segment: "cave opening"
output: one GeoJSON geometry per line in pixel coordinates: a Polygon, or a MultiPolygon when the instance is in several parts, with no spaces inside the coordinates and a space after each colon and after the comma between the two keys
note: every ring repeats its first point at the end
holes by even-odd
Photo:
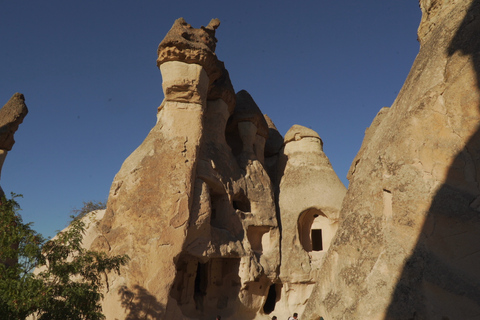
{"type": "Polygon", "coordinates": [[[233,199],[232,203],[235,210],[240,210],[244,212],[251,212],[251,206],[250,201],[246,195],[242,192],[243,193],[236,194],[233,199]]]}
{"type": "Polygon", "coordinates": [[[194,296],[195,306],[197,310],[203,311],[203,307],[204,299],[207,293],[208,279],[208,272],[207,263],[202,263],[198,262],[197,267],[196,275],[194,283],[194,296]]]}
{"type": "Polygon", "coordinates": [[[265,314],[268,314],[272,312],[275,308],[276,303],[277,299],[276,288],[275,284],[272,284],[269,288],[269,289],[265,303],[263,307],[263,310],[265,314]]]}

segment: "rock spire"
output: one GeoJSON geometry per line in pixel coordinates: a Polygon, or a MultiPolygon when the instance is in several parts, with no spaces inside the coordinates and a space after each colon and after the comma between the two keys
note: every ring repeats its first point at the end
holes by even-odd
{"type": "MultiPolygon", "coordinates": [[[[0,176],[2,167],[8,153],[12,148],[15,142],[14,137],[15,132],[17,131],[19,126],[23,121],[28,112],[28,111],[23,94],[19,93],[15,93],[5,105],[0,110],[0,176]]],[[[0,196],[5,195],[0,186],[0,196]]]]}

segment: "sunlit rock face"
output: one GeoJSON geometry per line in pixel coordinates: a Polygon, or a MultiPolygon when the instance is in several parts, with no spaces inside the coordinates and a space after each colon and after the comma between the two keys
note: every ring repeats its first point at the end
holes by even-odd
{"type": "Polygon", "coordinates": [[[285,135],[284,146],[281,151],[278,166],[280,179],[278,198],[279,209],[282,226],[280,281],[282,285],[281,294],[282,298],[276,310],[276,314],[290,314],[302,312],[316,282],[316,273],[321,269],[323,258],[329,247],[338,227],[339,214],[346,189],[334,171],[327,157],[323,151],[323,143],[318,134],[311,129],[294,124],[285,135]]]}
{"type": "Polygon", "coordinates": [[[311,130],[298,126],[284,140],[269,117],[263,115],[251,95],[244,89],[235,94],[224,64],[215,55],[215,31],[220,22],[214,18],[207,27],[195,29],[179,18],[159,46],[157,63],[162,73],[164,100],[158,109],[157,122],[141,145],[127,158],[113,181],[105,214],[97,227],[98,234],[91,247],[115,254],[128,254],[131,260],[119,276],[109,275],[109,287],[105,294],[103,309],[107,319],[212,319],[219,315],[226,319],[268,319],[276,312],[294,313],[302,310],[315,281],[315,273],[320,269],[322,260],[336,229],[338,214],[345,190],[335,174],[322,150],[322,143],[318,135],[311,130]],[[285,219],[283,231],[279,219],[285,219]],[[295,259],[303,261],[301,267],[295,259]]]}
{"type": "Polygon", "coordinates": [[[480,313],[480,215],[479,211],[480,145],[479,133],[480,113],[479,75],[480,69],[480,1],[421,1],[420,5],[423,15],[419,30],[420,51],[405,84],[391,108],[382,109],[367,131],[361,150],[353,162],[349,175],[350,185],[343,204],[338,231],[327,254],[302,319],[318,319],[321,315],[326,319],[465,319],[478,317],[480,313]]]}

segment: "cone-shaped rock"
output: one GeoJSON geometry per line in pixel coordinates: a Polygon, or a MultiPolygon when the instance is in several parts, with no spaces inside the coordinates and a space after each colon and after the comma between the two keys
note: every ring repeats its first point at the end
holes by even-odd
{"type": "Polygon", "coordinates": [[[285,135],[285,144],[280,156],[279,165],[279,176],[281,176],[278,199],[282,228],[282,256],[280,272],[281,281],[290,289],[283,293],[291,306],[297,306],[295,310],[285,310],[285,312],[301,312],[310,294],[316,280],[315,273],[321,267],[323,258],[328,249],[337,229],[340,209],[346,189],[334,171],[322,148],[323,144],[318,134],[311,129],[295,124],[285,135]]]}

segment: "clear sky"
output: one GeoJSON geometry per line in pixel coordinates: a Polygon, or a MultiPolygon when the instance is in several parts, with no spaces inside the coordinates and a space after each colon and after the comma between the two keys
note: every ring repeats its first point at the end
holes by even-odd
{"type": "Polygon", "coordinates": [[[34,222],[34,228],[46,236],[52,236],[67,225],[72,209],[81,207],[83,201],[107,199],[110,186],[123,161],[143,140],[156,121],[156,110],[163,98],[160,73],[156,66],[156,49],[176,18],[183,17],[195,28],[205,25],[214,17],[222,21],[217,33],[217,56],[225,63],[236,91],[244,89],[250,93],[264,113],[270,116],[283,136],[293,124],[300,124],[318,132],[324,143],[324,150],[342,181],[348,186],[347,171],[361,144],[365,131],[380,108],[392,104],[408,73],[419,48],[415,35],[421,15],[417,0],[318,0],[234,1],[88,0],[76,1],[0,0],[0,107],[16,92],[24,93],[29,113],[15,135],[16,144],[6,158],[0,182],[7,196],[11,191],[25,195],[20,201],[24,222],[34,222]]]}

